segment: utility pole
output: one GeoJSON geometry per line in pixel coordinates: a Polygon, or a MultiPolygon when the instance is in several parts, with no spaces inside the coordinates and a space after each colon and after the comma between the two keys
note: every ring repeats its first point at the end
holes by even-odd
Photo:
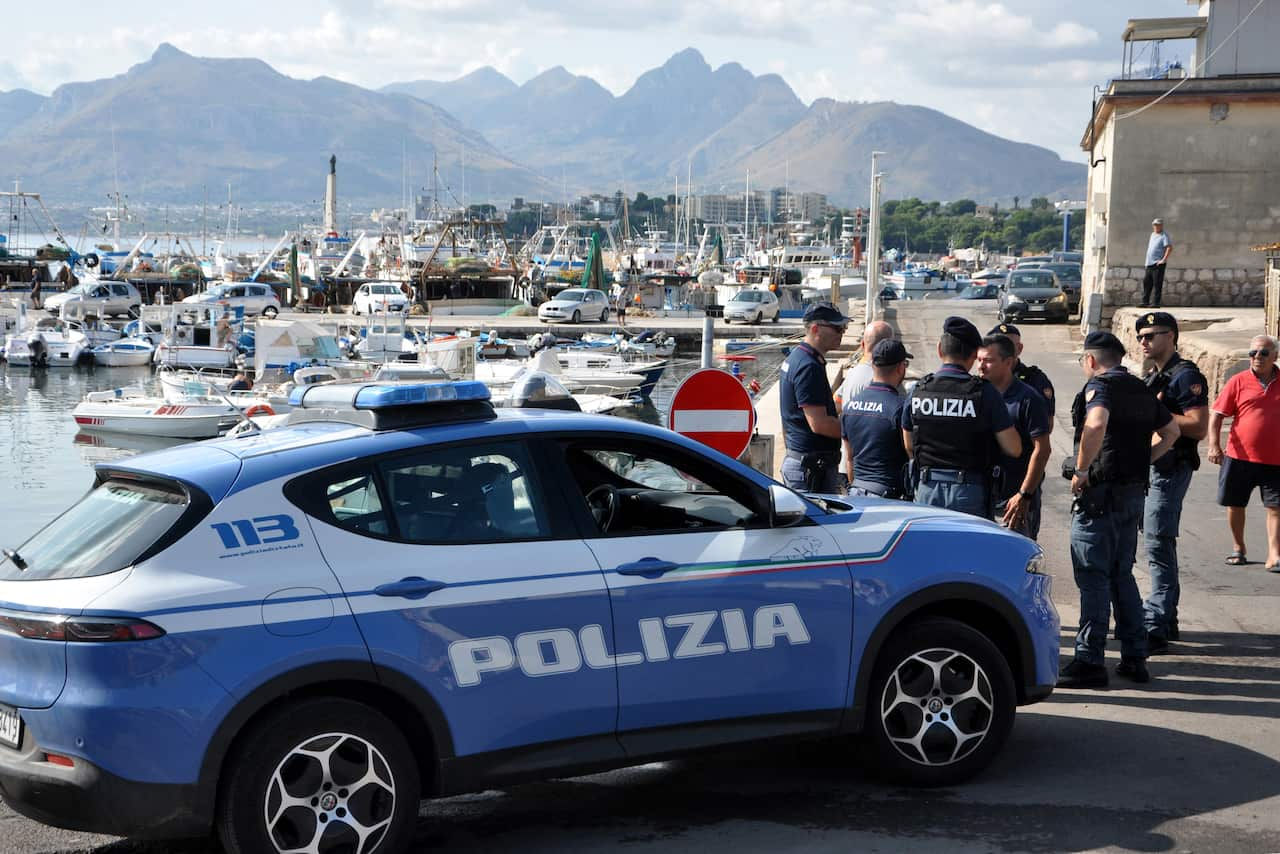
{"type": "Polygon", "coordinates": [[[867,290],[865,302],[865,323],[869,324],[875,319],[874,302],[880,292],[879,281],[880,235],[880,193],[882,173],[878,171],[878,158],[886,152],[872,151],[869,220],[867,242],[867,290]]]}

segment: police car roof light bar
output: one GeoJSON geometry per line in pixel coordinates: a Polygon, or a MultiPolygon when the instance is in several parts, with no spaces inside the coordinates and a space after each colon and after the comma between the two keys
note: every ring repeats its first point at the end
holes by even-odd
{"type": "Polygon", "coordinates": [[[438,403],[450,403],[470,401],[489,401],[491,397],[488,387],[480,381],[458,381],[454,382],[379,384],[373,383],[339,384],[326,384],[295,388],[290,395],[290,405],[303,409],[356,409],[376,411],[389,408],[438,403]]]}

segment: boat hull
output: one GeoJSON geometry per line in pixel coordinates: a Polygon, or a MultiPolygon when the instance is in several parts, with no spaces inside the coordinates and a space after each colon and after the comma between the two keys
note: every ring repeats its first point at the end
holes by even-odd
{"type": "Polygon", "coordinates": [[[73,418],[81,428],[99,431],[123,432],[151,436],[194,439],[217,437],[223,428],[237,421],[236,415],[224,412],[192,411],[193,407],[165,403],[153,406],[145,406],[123,403],[82,403],[73,410],[73,418]]]}

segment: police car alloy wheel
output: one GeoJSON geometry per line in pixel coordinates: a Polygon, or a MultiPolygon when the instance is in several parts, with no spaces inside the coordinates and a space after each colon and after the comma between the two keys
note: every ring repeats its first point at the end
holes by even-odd
{"type": "Polygon", "coordinates": [[[968,625],[950,619],[929,619],[911,625],[891,639],[880,655],[870,693],[876,705],[868,712],[869,743],[875,754],[879,770],[892,779],[920,786],[951,785],[972,777],[990,763],[1011,730],[1017,700],[1012,675],[1003,655],[986,637],[968,625]]]}
{"type": "Polygon", "coordinates": [[[396,725],[372,707],[346,699],[318,698],[287,705],[261,721],[243,741],[229,763],[219,800],[218,833],[226,850],[235,854],[300,851],[317,854],[394,854],[408,849],[418,812],[421,785],[413,750],[396,725]]]}

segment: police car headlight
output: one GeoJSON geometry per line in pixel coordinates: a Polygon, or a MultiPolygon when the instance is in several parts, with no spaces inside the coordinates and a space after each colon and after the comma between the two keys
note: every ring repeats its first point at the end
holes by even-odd
{"type": "Polygon", "coordinates": [[[1047,575],[1045,564],[1045,558],[1043,552],[1037,552],[1027,563],[1025,569],[1026,573],[1041,575],[1047,575]]]}

